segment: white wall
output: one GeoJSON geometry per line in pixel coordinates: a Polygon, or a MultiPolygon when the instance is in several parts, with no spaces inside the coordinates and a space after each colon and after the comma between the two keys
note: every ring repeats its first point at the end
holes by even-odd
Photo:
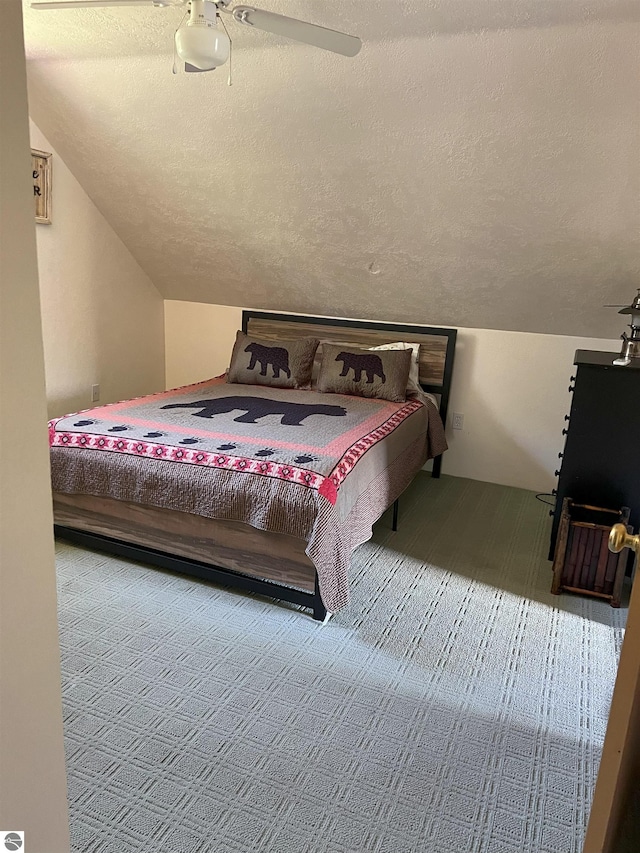
{"type": "Polygon", "coordinates": [[[571,405],[570,378],[574,374],[573,361],[576,349],[617,351],[619,342],[600,339],[476,329],[459,329],[449,412],[464,413],[464,429],[456,432],[447,424],[449,448],[443,459],[443,472],[453,475],[545,492],[556,486],[554,471],[561,466],[558,456],[564,445],[562,430],[571,405]]]}
{"type": "Polygon", "coordinates": [[[157,290],[37,126],[31,122],[31,147],[52,153],[52,224],[36,226],[49,417],[53,417],[91,406],[91,385],[100,384],[100,403],[152,393],[162,388],[164,380],[164,350],[163,301],[157,290]]]}
{"type": "Polygon", "coordinates": [[[20,0],[0,3],[0,213],[0,687],[0,828],[25,831],[25,850],[31,853],[62,853],[69,850],[69,840],[63,739],[51,501],[46,416],[45,385],[39,299],[33,200],[30,172],[26,79],[20,0]]]}
{"type": "MultiPolygon", "coordinates": [[[[562,431],[571,400],[568,390],[575,349],[618,351],[620,342],[588,338],[460,328],[458,335],[447,431],[449,448],[443,459],[443,473],[545,492],[555,486],[554,470],[559,466],[558,454],[564,443],[562,431]],[[452,431],[450,421],[452,412],[464,413],[463,431],[452,431]]],[[[236,332],[241,325],[242,308],[175,301],[165,301],[166,360],[166,387],[175,387],[219,374],[226,369],[236,332]]]]}
{"type": "Polygon", "coordinates": [[[241,328],[242,308],[218,306],[188,302],[166,300],[165,305],[165,353],[166,361],[165,380],[167,389],[203,380],[222,373],[228,367],[230,355],[237,330],[241,328]]]}

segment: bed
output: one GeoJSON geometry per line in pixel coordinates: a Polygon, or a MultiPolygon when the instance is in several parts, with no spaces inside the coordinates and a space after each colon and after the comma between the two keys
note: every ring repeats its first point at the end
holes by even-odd
{"type": "Polygon", "coordinates": [[[55,535],[82,545],[311,608],[315,619],[322,620],[349,603],[349,563],[353,549],[370,537],[373,523],[395,502],[428,458],[434,458],[432,476],[439,477],[457,330],[244,311],[242,326],[244,334],[273,344],[317,338],[327,347],[385,348],[397,341],[418,344],[420,388],[434,395],[437,406],[421,397],[392,401],[321,392],[315,382],[309,390],[227,383],[224,376],[150,396],[98,407],[49,422],[55,535]]]}

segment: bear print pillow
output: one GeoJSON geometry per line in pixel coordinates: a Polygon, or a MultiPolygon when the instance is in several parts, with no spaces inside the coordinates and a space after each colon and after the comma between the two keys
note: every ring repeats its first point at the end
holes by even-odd
{"type": "Polygon", "coordinates": [[[394,342],[368,348],[373,351],[385,350],[411,350],[412,354],[411,363],[406,392],[408,398],[412,398],[423,393],[419,380],[419,373],[420,367],[419,360],[420,346],[418,343],[398,342],[394,342]]]}
{"type": "Polygon", "coordinates": [[[326,393],[336,393],[383,399],[395,402],[404,402],[406,398],[406,391],[412,356],[412,350],[384,351],[376,351],[348,348],[336,345],[324,344],[317,390],[326,393]]]}
{"type": "Polygon", "coordinates": [[[309,388],[314,356],[320,340],[313,338],[305,338],[289,341],[270,341],[251,338],[242,332],[238,331],[233,349],[227,377],[227,382],[286,388],[309,388]]]}

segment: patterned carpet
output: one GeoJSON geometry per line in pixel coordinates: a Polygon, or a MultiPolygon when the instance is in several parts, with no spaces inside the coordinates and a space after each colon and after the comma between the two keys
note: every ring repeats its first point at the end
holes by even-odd
{"type": "Polygon", "coordinates": [[[437,481],[421,474],[401,500],[400,530],[394,535],[387,515],[379,522],[374,539],[360,548],[354,559],[352,604],[323,627],[295,607],[241,594],[60,543],[57,547],[66,739],[73,846],[78,853],[395,853],[578,853],[586,827],[626,613],[585,597],[550,595],[551,572],[546,557],[550,524],[547,509],[529,492],[449,477],[437,481]]]}

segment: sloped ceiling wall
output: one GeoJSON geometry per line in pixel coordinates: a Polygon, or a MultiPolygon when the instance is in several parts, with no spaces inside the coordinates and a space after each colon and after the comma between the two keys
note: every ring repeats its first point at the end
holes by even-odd
{"type": "Polygon", "coordinates": [[[640,282],[640,3],[603,0],[262,0],[260,6],[361,36],[365,45],[357,58],[348,59],[228,23],[234,44],[232,87],[227,86],[227,67],[203,75],[171,74],[173,34],[183,15],[180,9],[129,8],[37,12],[25,6],[31,113],[165,298],[344,316],[611,338],[623,331],[625,321],[603,303],[628,304],[640,282]]]}

